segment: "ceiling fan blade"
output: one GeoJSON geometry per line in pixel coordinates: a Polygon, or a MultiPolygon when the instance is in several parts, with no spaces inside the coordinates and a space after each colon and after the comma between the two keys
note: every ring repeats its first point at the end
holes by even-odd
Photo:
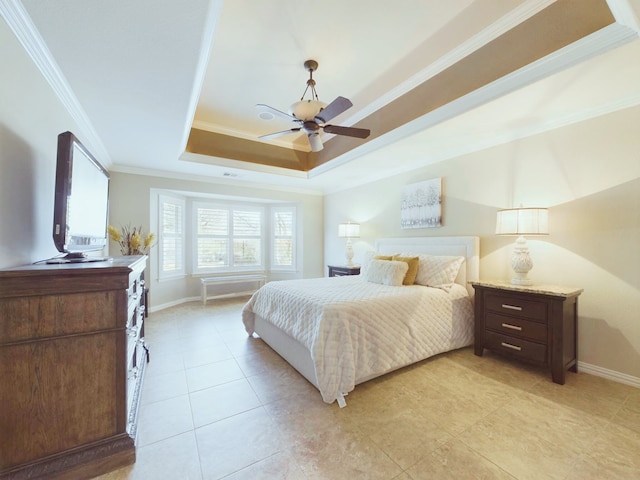
{"type": "Polygon", "coordinates": [[[264,139],[269,139],[274,138],[288,134],[293,133],[299,132],[302,128],[294,128],[287,130],[273,133],[260,136],[257,138],[264,139]]]}
{"type": "Polygon", "coordinates": [[[322,150],[323,148],[323,144],[318,134],[314,133],[315,134],[309,134],[308,136],[311,149],[312,152],[317,152],[322,150]]]}
{"type": "Polygon", "coordinates": [[[317,123],[325,123],[342,113],[354,105],[352,103],[349,99],[339,96],[328,105],[324,108],[316,115],[315,119],[317,123]]]}
{"type": "Polygon", "coordinates": [[[263,104],[256,104],[256,108],[262,112],[267,112],[285,119],[292,121],[298,121],[297,118],[285,112],[276,109],[267,105],[263,104]]]}
{"type": "Polygon", "coordinates": [[[347,136],[361,138],[363,139],[368,137],[370,134],[370,130],[368,129],[330,125],[325,125],[323,128],[326,133],[330,133],[334,134],[347,136]]]}

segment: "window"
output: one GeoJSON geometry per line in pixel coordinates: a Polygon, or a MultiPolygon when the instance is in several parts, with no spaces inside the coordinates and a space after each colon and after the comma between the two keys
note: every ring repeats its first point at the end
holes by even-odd
{"type": "Polygon", "coordinates": [[[271,266],[272,270],[294,270],[296,254],[294,241],[296,228],[295,221],[296,212],[295,207],[272,207],[271,214],[272,237],[271,241],[272,245],[271,266]]]}
{"type": "Polygon", "coordinates": [[[195,227],[194,244],[194,273],[201,272],[243,270],[264,270],[263,253],[264,249],[263,228],[263,208],[250,205],[231,205],[196,202],[194,206],[194,223],[195,227]]]}
{"type": "Polygon", "coordinates": [[[185,274],[185,202],[183,199],[164,195],[159,195],[159,262],[160,266],[159,271],[159,277],[162,278],[185,274]]]}

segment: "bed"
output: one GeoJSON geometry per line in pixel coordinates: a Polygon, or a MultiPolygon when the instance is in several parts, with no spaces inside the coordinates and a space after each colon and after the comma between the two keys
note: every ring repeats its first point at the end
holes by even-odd
{"type": "Polygon", "coordinates": [[[473,343],[473,289],[468,282],[479,280],[479,237],[464,236],[460,237],[420,237],[380,239],[363,263],[360,276],[351,276],[270,282],[258,290],[243,308],[242,319],[248,335],[257,334],[273,349],[319,390],[323,400],[328,403],[336,402],[342,407],[346,406],[345,396],[359,384],[437,354],[467,346],[473,343]],[[417,278],[422,284],[398,286],[397,279],[401,280],[412,267],[404,265],[408,257],[420,257],[417,278]],[[392,260],[390,255],[401,255],[405,262],[392,260]],[[380,275],[381,268],[394,273],[380,275]],[[381,259],[372,259],[374,255],[388,255],[381,259]]]}

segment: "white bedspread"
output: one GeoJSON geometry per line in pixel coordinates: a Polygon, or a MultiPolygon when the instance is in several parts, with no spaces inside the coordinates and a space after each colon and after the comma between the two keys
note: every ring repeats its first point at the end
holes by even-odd
{"type": "Polygon", "coordinates": [[[254,331],[254,315],[258,315],[301,343],[310,351],[323,401],[330,403],[352,390],[356,384],[437,354],[471,344],[473,340],[473,308],[466,289],[458,284],[448,291],[416,285],[395,287],[371,283],[358,276],[339,277],[270,282],[253,295],[243,310],[242,317],[247,332],[251,335],[254,331]]]}

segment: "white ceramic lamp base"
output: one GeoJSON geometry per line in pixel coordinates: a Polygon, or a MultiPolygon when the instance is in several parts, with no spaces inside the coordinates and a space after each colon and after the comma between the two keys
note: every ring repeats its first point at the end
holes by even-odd
{"type": "Polygon", "coordinates": [[[528,286],[534,283],[527,277],[528,273],[533,267],[533,262],[530,255],[526,240],[522,235],[516,241],[512,257],[511,258],[511,266],[514,271],[514,275],[511,280],[511,284],[528,286]]]}
{"type": "Polygon", "coordinates": [[[346,244],[346,249],[345,256],[347,260],[347,266],[351,267],[351,266],[355,265],[353,263],[354,252],[351,241],[348,237],[346,244]]]}

